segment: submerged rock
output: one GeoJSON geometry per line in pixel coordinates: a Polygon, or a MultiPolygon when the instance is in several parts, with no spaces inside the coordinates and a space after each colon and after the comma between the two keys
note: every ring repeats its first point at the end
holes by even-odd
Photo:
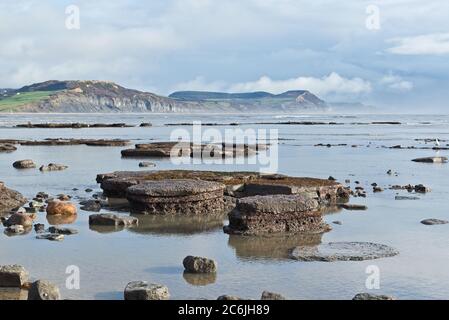
{"type": "Polygon", "coordinates": [[[444,163],[448,162],[448,158],[446,157],[427,157],[423,158],[419,158],[411,160],[414,162],[429,163],[444,163]]]}
{"type": "Polygon", "coordinates": [[[225,232],[230,234],[253,235],[286,232],[292,233],[303,232],[319,233],[329,231],[330,227],[323,221],[318,201],[306,195],[272,195],[270,196],[256,196],[239,199],[236,207],[229,215],[229,225],[224,228],[225,232]]]}
{"type": "Polygon", "coordinates": [[[168,300],[170,297],[170,295],[167,287],[162,285],[156,284],[149,284],[145,281],[137,281],[131,282],[126,286],[124,293],[124,299],[127,300],[168,300]]]}
{"type": "Polygon", "coordinates": [[[190,256],[187,256],[183,261],[183,265],[185,269],[186,272],[193,273],[215,273],[217,270],[217,264],[214,260],[206,258],[190,256]]]}
{"type": "Polygon", "coordinates": [[[91,225],[104,226],[122,226],[126,227],[136,225],[138,224],[138,219],[134,217],[126,216],[122,216],[114,214],[95,214],[89,216],[89,224],[91,225]]]}
{"type": "Polygon", "coordinates": [[[24,197],[18,192],[7,188],[3,183],[4,182],[0,182],[0,215],[4,213],[7,213],[16,208],[18,208],[25,204],[28,200],[24,197]]]}
{"type": "Polygon", "coordinates": [[[324,262],[345,261],[358,261],[371,260],[395,256],[400,253],[396,250],[388,246],[380,244],[365,242],[336,242],[332,243],[322,244],[315,247],[297,247],[293,249],[290,257],[295,260],[304,261],[320,261],[324,262]]]}
{"type": "Polygon", "coordinates": [[[64,170],[68,168],[69,167],[64,165],[51,163],[49,165],[45,166],[44,165],[39,168],[39,170],[43,172],[50,171],[60,171],[64,170]]]}
{"type": "Polygon", "coordinates": [[[8,265],[4,266],[0,266],[0,287],[10,287],[19,288],[23,286],[28,280],[29,275],[25,268],[19,265],[8,265]]]}
{"type": "Polygon", "coordinates": [[[32,160],[26,159],[28,160],[22,160],[16,161],[13,163],[13,167],[17,169],[23,169],[36,168],[36,164],[32,160]]]}
{"type": "Polygon", "coordinates": [[[199,180],[162,180],[158,181],[150,181],[130,187],[127,189],[127,198],[130,204],[131,212],[145,214],[158,214],[203,215],[210,215],[223,212],[224,208],[224,200],[223,198],[225,186],[219,183],[199,180]]]}
{"type": "Polygon", "coordinates": [[[420,222],[425,225],[438,225],[449,224],[449,221],[445,220],[435,219],[427,219],[420,222]]]}
{"type": "Polygon", "coordinates": [[[360,293],[356,295],[352,300],[396,300],[395,298],[390,296],[384,295],[377,295],[366,293],[360,293]]]}
{"type": "Polygon", "coordinates": [[[33,282],[29,290],[28,296],[28,300],[60,300],[61,298],[59,288],[55,285],[48,281],[44,280],[38,280],[34,282],[33,282]]]}
{"type": "Polygon", "coordinates": [[[70,228],[57,227],[53,226],[49,228],[49,232],[53,234],[67,235],[71,235],[78,234],[78,230],[70,228]]]}
{"type": "Polygon", "coordinates": [[[156,167],[156,164],[152,162],[140,162],[139,165],[139,167],[143,168],[152,167],[156,167]]]}
{"type": "Polygon", "coordinates": [[[57,201],[50,201],[46,209],[47,215],[76,215],[77,213],[77,209],[75,205],[69,202],[57,201]]]}
{"type": "Polygon", "coordinates": [[[364,211],[368,209],[369,208],[365,205],[351,204],[340,204],[339,207],[347,210],[354,211],[364,211]]]}
{"type": "Polygon", "coordinates": [[[63,234],[51,233],[47,233],[45,234],[40,234],[36,236],[36,239],[44,240],[57,241],[62,241],[64,240],[64,236],[63,234]]]}

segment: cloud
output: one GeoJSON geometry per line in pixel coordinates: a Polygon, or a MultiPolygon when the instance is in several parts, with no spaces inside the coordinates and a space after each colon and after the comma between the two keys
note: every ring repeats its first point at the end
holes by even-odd
{"type": "Polygon", "coordinates": [[[395,46],[388,49],[387,51],[394,54],[407,55],[436,55],[449,54],[449,33],[437,33],[433,34],[428,34],[410,37],[396,38],[390,39],[386,42],[395,44],[395,46]]]}
{"type": "Polygon", "coordinates": [[[219,81],[207,82],[203,76],[199,76],[194,79],[190,81],[180,83],[174,86],[175,87],[171,90],[174,91],[225,91],[227,86],[225,82],[221,81],[219,81]]]}
{"type": "Polygon", "coordinates": [[[391,74],[386,76],[381,79],[381,84],[385,85],[390,89],[403,92],[412,90],[414,86],[413,82],[407,81],[402,79],[402,77],[391,74]]]}
{"type": "Polygon", "coordinates": [[[312,77],[300,77],[283,80],[274,80],[267,76],[264,76],[255,81],[251,82],[238,83],[229,87],[230,91],[237,92],[260,91],[266,91],[274,93],[280,93],[291,90],[308,90],[316,94],[324,96],[331,94],[358,94],[371,92],[371,86],[370,82],[359,78],[347,78],[340,76],[337,72],[333,72],[328,75],[320,78],[312,77]]]}

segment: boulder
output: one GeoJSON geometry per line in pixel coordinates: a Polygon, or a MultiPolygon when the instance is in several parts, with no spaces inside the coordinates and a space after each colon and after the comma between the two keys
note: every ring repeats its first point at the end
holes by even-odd
{"type": "Polygon", "coordinates": [[[356,295],[352,300],[396,300],[395,298],[390,296],[384,295],[377,295],[366,293],[360,293],[356,295]]]}
{"type": "Polygon", "coordinates": [[[75,205],[69,202],[57,201],[52,201],[50,202],[49,202],[47,207],[46,209],[47,215],[76,215],[77,213],[77,209],[75,205]]]}
{"type": "Polygon", "coordinates": [[[45,280],[38,280],[34,282],[33,282],[29,290],[28,296],[28,300],[60,300],[61,298],[59,288],[55,285],[45,280]]]}
{"type": "Polygon", "coordinates": [[[33,224],[34,219],[36,218],[35,215],[31,215],[20,213],[15,213],[8,218],[4,224],[7,227],[16,226],[14,225],[19,225],[25,228],[30,228],[33,224]]]}
{"type": "Polygon", "coordinates": [[[0,153],[5,152],[12,152],[17,150],[17,149],[14,145],[10,144],[0,144],[0,153]]]}
{"type": "Polygon", "coordinates": [[[137,281],[131,282],[126,286],[124,293],[124,299],[127,300],[168,300],[170,297],[170,295],[167,287],[162,285],[156,284],[150,284],[144,281],[137,281]]]}
{"type": "Polygon", "coordinates": [[[448,224],[449,222],[449,221],[445,220],[435,219],[427,219],[420,222],[425,225],[439,225],[448,224]]]}
{"type": "Polygon", "coordinates": [[[329,231],[330,227],[323,221],[322,214],[318,201],[307,195],[272,195],[270,196],[258,196],[243,198],[238,200],[236,208],[229,214],[229,225],[224,228],[225,232],[230,234],[253,235],[276,233],[297,233],[301,232],[318,233],[329,231]]]}
{"type": "Polygon", "coordinates": [[[102,206],[101,201],[97,200],[85,200],[87,201],[83,201],[79,204],[81,205],[80,209],[84,211],[94,212],[98,212],[101,211],[102,206]]]}
{"type": "Polygon", "coordinates": [[[185,269],[186,272],[191,273],[215,273],[217,270],[217,264],[214,260],[206,258],[190,256],[187,256],[183,261],[183,265],[185,269]]]}
{"type": "Polygon", "coordinates": [[[447,157],[427,157],[423,158],[419,158],[411,160],[414,162],[429,163],[445,163],[449,160],[448,159],[447,157]]]}
{"type": "Polygon", "coordinates": [[[219,183],[199,180],[160,180],[158,181],[149,181],[144,183],[129,187],[127,191],[127,198],[130,204],[131,212],[141,214],[160,214],[164,215],[169,214],[173,215],[177,214],[182,215],[209,215],[222,213],[224,209],[224,198],[223,198],[225,186],[219,183]]]}
{"type": "Polygon", "coordinates": [[[23,169],[36,168],[36,164],[32,160],[26,159],[28,160],[22,160],[16,161],[13,163],[13,167],[17,169],[23,169]]]}
{"type": "Polygon", "coordinates": [[[267,291],[265,291],[262,293],[261,300],[286,300],[286,298],[280,294],[274,293],[267,291]]]}
{"type": "Polygon", "coordinates": [[[7,213],[16,208],[20,207],[27,202],[27,199],[22,196],[19,192],[9,189],[4,186],[3,182],[0,182],[0,215],[6,213],[7,213]]]}
{"type": "Polygon", "coordinates": [[[5,266],[0,266],[0,287],[12,287],[19,288],[23,286],[28,280],[29,275],[25,268],[21,266],[17,265],[7,265],[5,266]]]}
{"type": "Polygon", "coordinates": [[[60,171],[64,170],[68,168],[69,167],[64,165],[51,163],[49,165],[45,166],[44,165],[39,168],[39,170],[43,172],[52,171],[60,171]]]}
{"type": "Polygon", "coordinates": [[[138,219],[134,217],[126,216],[122,216],[114,214],[95,214],[89,216],[89,224],[91,225],[104,226],[121,226],[125,227],[137,225],[138,223],[138,219]]]}
{"type": "Polygon", "coordinates": [[[395,256],[399,254],[399,252],[393,248],[382,244],[363,242],[337,242],[333,243],[322,244],[314,247],[306,247],[302,246],[294,248],[291,253],[290,257],[295,260],[304,261],[320,261],[324,262],[345,261],[358,261],[371,260],[395,256]]]}
{"type": "Polygon", "coordinates": [[[217,298],[217,300],[222,301],[230,301],[245,300],[241,298],[236,296],[228,295],[222,295],[217,298]]]}

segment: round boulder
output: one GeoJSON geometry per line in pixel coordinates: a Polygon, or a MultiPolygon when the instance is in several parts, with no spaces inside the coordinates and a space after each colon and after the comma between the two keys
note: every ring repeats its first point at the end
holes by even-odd
{"type": "Polygon", "coordinates": [[[32,160],[26,159],[28,160],[22,160],[16,161],[13,163],[13,167],[17,169],[25,169],[36,168],[36,164],[32,160]]]}
{"type": "Polygon", "coordinates": [[[75,205],[69,202],[56,201],[52,201],[48,203],[46,210],[46,211],[48,215],[76,215],[77,213],[77,209],[75,205]]]}
{"type": "Polygon", "coordinates": [[[191,273],[215,273],[217,270],[217,264],[214,260],[206,258],[190,256],[187,256],[183,261],[183,265],[185,269],[186,272],[191,273]]]}

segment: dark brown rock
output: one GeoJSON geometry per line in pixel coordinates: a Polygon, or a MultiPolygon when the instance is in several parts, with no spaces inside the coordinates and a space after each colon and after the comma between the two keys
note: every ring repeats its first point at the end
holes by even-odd
{"type": "Polygon", "coordinates": [[[183,261],[183,265],[185,269],[186,272],[191,273],[215,273],[217,270],[217,264],[214,260],[206,258],[190,256],[187,256],[183,261]]]}
{"type": "Polygon", "coordinates": [[[28,300],[60,300],[61,298],[59,288],[55,285],[45,280],[38,280],[34,282],[33,282],[29,290],[28,296],[28,300]]]}
{"type": "Polygon", "coordinates": [[[36,164],[32,161],[34,160],[26,159],[28,160],[22,160],[16,161],[13,163],[13,167],[17,169],[25,169],[36,168],[36,164]]]}
{"type": "Polygon", "coordinates": [[[27,199],[22,196],[19,192],[6,188],[2,182],[0,182],[0,215],[4,213],[8,213],[9,212],[13,209],[17,208],[21,206],[27,202],[27,199]]]}

